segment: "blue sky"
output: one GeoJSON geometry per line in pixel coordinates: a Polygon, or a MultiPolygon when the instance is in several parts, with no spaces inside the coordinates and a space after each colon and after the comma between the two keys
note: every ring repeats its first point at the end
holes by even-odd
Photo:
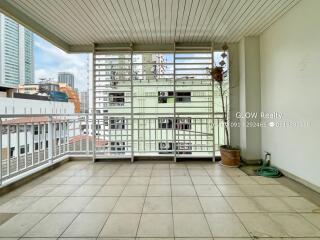
{"type": "Polygon", "coordinates": [[[88,87],[88,54],[68,54],[53,45],[35,34],[34,37],[34,49],[35,71],[35,78],[36,82],[42,77],[48,78],[52,78],[57,81],[57,76],[58,72],[63,71],[70,72],[75,75],[75,87],[81,90],[86,90],[88,87]]]}

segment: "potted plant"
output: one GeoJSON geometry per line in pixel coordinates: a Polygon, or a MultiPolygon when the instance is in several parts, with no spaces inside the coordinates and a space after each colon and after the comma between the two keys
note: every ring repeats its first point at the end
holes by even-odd
{"type": "MultiPolygon", "coordinates": [[[[220,164],[224,165],[222,166],[234,167],[238,167],[240,164],[240,149],[235,147],[232,147],[230,143],[230,138],[228,126],[228,122],[226,109],[224,99],[223,89],[224,73],[224,69],[225,61],[223,60],[218,64],[220,65],[216,66],[209,70],[213,82],[217,83],[219,90],[222,105],[223,123],[226,139],[226,145],[224,145],[220,146],[221,161],[220,164]]],[[[226,51],[228,48],[226,44],[225,44],[223,48],[224,52],[221,55],[223,59],[227,56],[226,51]]]]}

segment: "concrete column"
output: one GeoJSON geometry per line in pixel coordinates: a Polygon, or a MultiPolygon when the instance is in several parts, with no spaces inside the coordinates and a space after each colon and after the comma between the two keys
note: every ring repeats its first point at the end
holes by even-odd
{"type": "Polygon", "coordinates": [[[241,153],[243,160],[248,161],[261,160],[261,131],[260,127],[254,125],[260,123],[261,103],[260,72],[260,42],[259,37],[244,37],[239,44],[239,105],[240,111],[235,118],[240,118],[240,143],[241,153]]]}
{"type": "Polygon", "coordinates": [[[239,112],[239,57],[239,44],[237,43],[235,44],[228,44],[229,48],[229,102],[230,100],[229,109],[229,114],[230,112],[229,119],[231,124],[230,125],[230,141],[232,146],[239,147],[240,145],[240,134],[239,127],[237,127],[237,123],[240,121],[236,117],[236,113],[239,112]]]}

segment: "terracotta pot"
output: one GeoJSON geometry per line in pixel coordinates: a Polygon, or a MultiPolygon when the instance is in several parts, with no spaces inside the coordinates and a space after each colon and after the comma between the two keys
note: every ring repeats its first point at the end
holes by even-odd
{"type": "Polygon", "coordinates": [[[221,161],[220,164],[224,166],[233,167],[238,167],[240,164],[240,150],[238,149],[229,149],[225,146],[220,146],[221,161]]]}

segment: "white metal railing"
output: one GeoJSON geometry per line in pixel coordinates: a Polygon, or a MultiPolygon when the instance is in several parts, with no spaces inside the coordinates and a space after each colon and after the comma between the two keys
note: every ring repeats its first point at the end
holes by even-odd
{"type": "Polygon", "coordinates": [[[225,143],[222,118],[217,114],[213,124],[210,118],[177,117],[174,123],[173,118],[149,117],[135,115],[132,119],[130,115],[112,116],[108,115],[105,120],[103,114],[99,114],[94,125],[92,121],[92,114],[60,114],[34,115],[0,115],[0,186],[38,169],[49,166],[70,156],[81,156],[109,158],[125,157],[132,158],[136,156],[149,156],[158,157],[162,156],[199,157],[208,157],[212,156],[213,151],[217,151],[219,146],[225,143]],[[93,133],[92,129],[96,129],[95,138],[93,133]],[[133,128],[131,129],[131,121],[133,121],[133,128]],[[176,135],[173,142],[174,131],[176,135]]]}
{"type": "Polygon", "coordinates": [[[0,146],[1,150],[0,155],[0,178],[1,184],[29,171],[44,165],[50,165],[71,155],[87,155],[92,154],[92,138],[89,133],[90,125],[92,122],[88,114],[62,114],[38,115],[35,114],[31,115],[0,115],[0,146]]]}
{"type": "Polygon", "coordinates": [[[157,157],[164,156],[182,158],[190,157],[197,158],[205,157],[206,158],[212,158],[213,153],[217,154],[219,150],[219,146],[225,144],[225,134],[223,130],[223,120],[219,113],[212,122],[212,118],[199,115],[198,117],[183,115],[174,116],[162,115],[155,117],[151,115],[134,115],[133,119],[130,114],[124,115],[97,114],[96,125],[96,137],[105,142],[106,144],[105,148],[100,148],[96,147],[96,158],[131,157],[148,156],[157,157]]]}

